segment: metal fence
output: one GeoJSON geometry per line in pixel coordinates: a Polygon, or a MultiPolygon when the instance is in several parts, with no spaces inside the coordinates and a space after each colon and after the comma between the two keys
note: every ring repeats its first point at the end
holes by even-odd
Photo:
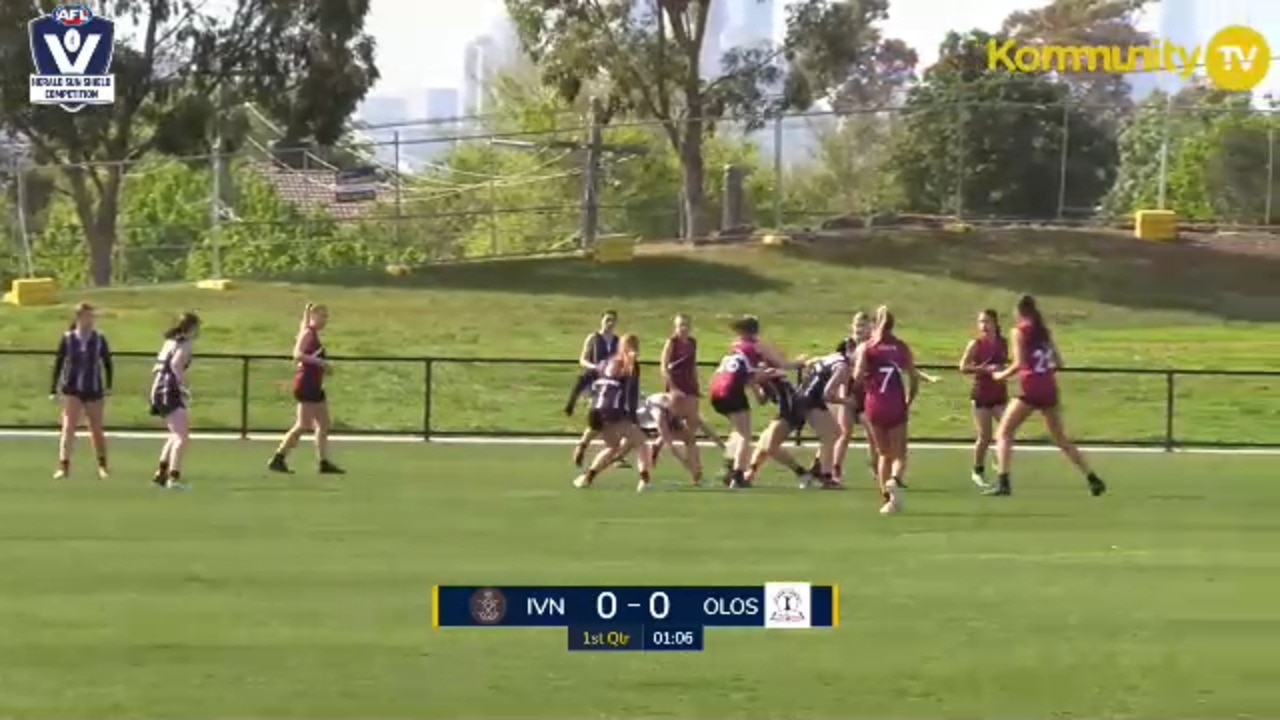
{"type": "MultiPolygon", "coordinates": [[[[250,139],[235,156],[145,159],[128,163],[90,163],[95,172],[124,175],[116,225],[114,280],[127,284],[264,273],[301,267],[328,270],[543,252],[573,246],[573,239],[587,230],[669,240],[681,230],[681,170],[664,130],[655,122],[612,122],[595,133],[580,115],[539,118],[540,130],[523,130],[515,119],[479,118],[365,129],[341,148],[282,152],[250,139]],[[382,172],[374,202],[337,202],[334,164],[371,163],[382,172]],[[600,191],[584,200],[589,167],[587,147],[597,147],[600,191]]],[[[990,218],[968,206],[990,167],[980,149],[964,148],[965,132],[951,132],[935,154],[952,157],[944,185],[907,204],[895,184],[894,139],[917,118],[921,110],[881,108],[843,114],[813,113],[786,115],[753,130],[731,120],[721,122],[705,146],[707,215],[720,218],[726,164],[747,166],[745,219],[758,227],[814,226],[826,218],[891,211],[963,217],[977,223],[990,218]]],[[[1124,163],[1132,172],[1114,181],[1144,207],[1172,207],[1189,217],[1247,226],[1271,225],[1280,213],[1280,173],[1275,167],[1280,116],[1270,111],[1175,106],[1141,108],[1148,142],[1131,143],[1124,163]],[[1205,182],[1171,182],[1185,162],[1199,162],[1205,182]],[[1208,187],[1210,196],[1183,197],[1185,191],[1208,187]]],[[[0,174],[0,277],[21,271],[29,245],[34,266],[70,285],[86,279],[86,242],[72,201],[63,191],[67,166],[25,164],[0,174]]],[[[1032,213],[1014,213],[1006,219],[1086,222],[1099,219],[1100,205],[1080,206],[1077,182],[1097,183],[1097,172],[1082,172],[1074,110],[1020,105],[959,105],[947,108],[960,124],[1005,120],[1011,126],[1036,109],[1040,177],[1023,179],[1057,198],[1032,213]]]]}
{"type": "MultiPolygon", "coordinates": [[[[582,418],[567,418],[561,410],[579,369],[575,361],[430,357],[338,357],[335,373],[326,382],[338,434],[398,436],[428,440],[453,436],[574,436],[582,431],[582,418]]],[[[1072,433],[1080,442],[1157,447],[1172,450],[1182,447],[1280,447],[1280,412],[1274,400],[1280,371],[1155,370],[1110,368],[1074,368],[1062,372],[1064,407],[1072,433]]],[[[244,437],[284,431],[293,422],[294,406],[290,381],[296,363],[284,356],[200,354],[187,378],[193,391],[192,420],[196,430],[244,437]]],[[[57,413],[40,389],[50,378],[51,354],[45,351],[0,350],[0,430],[55,430],[57,413]]],[[[958,443],[972,439],[967,380],[951,367],[926,368],[943,376],[941,383],[924,387],[913,409],[912,432],[917,440],[958,443]]],[[[108,426],[118,430],[157,429],[145,400],[155,356],[148,353],[117,353],[115,391],[108,408],[108,426]]],[[[1031,422],[1027,431],[1034,442],[1039,429],[1031,422]]]]}

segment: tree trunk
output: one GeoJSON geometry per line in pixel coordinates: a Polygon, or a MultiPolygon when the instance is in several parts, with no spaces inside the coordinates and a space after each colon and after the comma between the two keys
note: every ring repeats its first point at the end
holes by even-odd
{"type": "Polygon", "coordinates": [[[705,172],[702,143],[702,127],[700,122],[689,122],[686,127],[680,153],[680,158],[682,169],[682,185],[685,207],[685,240],[704,239],[709,234],[708,229],[705,196],[705,172]]]}
{"type": "Polygon", "coordinates": [[[112,284],[113,255],[116,239],[116,228],[113,216],[105,222],[95,222],[86,234],[89,249],[91,278],[95,287],[106,287],[112,284]]]}

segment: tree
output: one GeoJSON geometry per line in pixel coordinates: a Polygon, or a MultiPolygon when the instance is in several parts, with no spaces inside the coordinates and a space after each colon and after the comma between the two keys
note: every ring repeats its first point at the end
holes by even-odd
{"type": "Polygon", "coordinates": [[[704,235],[708,228],[704,143],[722,117],[741,119],[749,129],[759,128],[768,115],[790,109],[808,109],[817,99],[831,96],[854,75],[878,67],[874,58],[886,43],[875,24],[887,17],[887,0],[801,0],[788,6],[786,36],[781,45],[766,44],[728,49],[723,55],[719,72],[705,78],[700,62],[713,5],[727,0],[504,0],[522,46],[540,68],[542,80],[571,103],[593,82],[602,90],[609,112],[655,120],[678,156],[689,238],[704,235]]]}
{"type": "Polygon", "coordinates": [[[1010,73],[988,67],[986,51],[988,41],[1005,39],[975,29],[966,34],[950,33],[940,47],[938,62],[924,74],[923,81],[909,91],[903,122],[893,147],[891,166],[908,210],[928,212],[947,211],[985,216],[1037,218],[1056,217],[1066,208],[1093,208],[1109,185],[1116,165],[1114,144],[1095,118],[1070,101],[1069,88],[1042,75],[1010,73]]]}
{"type": "Polygon", "coordinates": [[[1141,209],[1169,208],[1189,220],[1271,224],[1280,210],[1280,185],[1274,165],[1280,139],[1280,125],[1271,114],[1255,111],[1248,96],[1192,86],[1171,97],[1159,93],[1146,100],[1125,124],[1120,137],[1120,160],[1118,177],[1104,204],[1110,215],[1126,215],[1141,209]]]}
{"type": "MultiPolygon", "coordinates": [[[[1001,32],[1024,46],[1129,47],[1142,47],[1151,44],[1151,35],[1136,28],[1137,16],[1150,0],[1055,0],[1044,6],[1031,10],[1021,10],[1008,15],[1001,32]]],[[[1113,125],[1132,109],[1131,86],[1124,74],[1108,72],[1099,67],[1094,71],[1068,72],[1059,77],[1071,88],[1073,99],[1113,125]]]]}
{"type": "Polygon", "coordinates": [[[228,143],[217,149],[221,154],[235,149],[225,109],[244,100],[254,101],[282,124],[291,140],[331,143],[341,134],[344,122],[378,77],[373,61],[373,41],[362,31],[368,0],[236,0],[229,14],[210,14],[198,0],[111,0],[109,17],[138,29],[136,44],[117,36],[111,70],[116,78],[116,105],[69,113],[56,108],[28,104],[27,77],[31,70],[25,25],[39,10],[35,3],[11,2],[0,4],[0,126],[8,127],[31,144],[37,164],[58,164],[62,177],[58,187],[74,200],[75,214],[88,245],[92,280],[99,285],[110,284],[122,184],[132,164],[149,154],[193,155],[211,152],[215,126],[228,143]]]}

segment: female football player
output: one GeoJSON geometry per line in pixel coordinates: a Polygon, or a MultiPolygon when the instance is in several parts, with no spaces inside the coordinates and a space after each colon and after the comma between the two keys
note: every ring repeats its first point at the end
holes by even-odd
{"type": "Polygon", "coordinates": [[[330,460],[329,441],[331,418],[323,385],[325,376],[332,372],[320,335],[327,325],[329,314],[325,306],[308,303],[304,309],[292,353],[296,366],[293,388],[296,403],[295,422],[282,439],[268,466],[270,471],[288,474],[292,472],[287,463],[288,454],[296,447],[302,435],[309,430],[313,431],[318,462],[318,472],[322,474],[344,474],[344,470],[330,460]]]}
{"type": "Polygon", "coordinates": [[[1001,332],[997,311],[987,308],[978,315],[977,334],[966,346],[960,362],[960,372],[974,376],[970,395],[973,411],[973,419],[977,437],[974,444],[971,480],[978,488],[985,489],[989,486],[985,478],[986,457],[993,440],[993,430],[1008,401],[1007,384],[994,379],[993,374],[1003,369],[1008,363],[1008,346],[1001,332]]]}
{"type": "Polygon", "coordinates": [[[179,316],[176,321],[164,334],[164,342],[156,357],[149,397],[151,415],[163,418],[168,434],[160,454],[157,469],[152,481],[158,486],[167,489],[181,489],[182,462],[189,439],[188,407],[191,395],[186,380],[186,373],[192,361],[192,346],[200,330],[200,317],[188,311],[179,316]]]}
{"type": "Polygon", "coordinates": [[[1017,430],[1033,412],[1039,412],[1053,441],[1073,465],[1084,475],[1091,495],[1100,496],[1106,492],[1107,485],[1092,469],[1083,454],[1066,433],[1060,411],[1056,371],[1063,366],[1061,355],[1034,298],[1028,295],[1021,297],[1016,307],[1018,322],[1013,331],[1011,347],[1012,357],[1009,366],[993,375],[994,381],[1003,382],[1017,375],[1021,393],[1007,405],[997,433],[997,447],[998,483],[987,493],[998,497],[1011,495],[1011,460],[1017,430]]]}
{"type": "Polygon", "coordinates": [[[83,419],[88,426],[98,465],[97,469],[98,477],[105,480],[108,476],[107,451],[104,422],[105,397],[110,393],[114,374],[112,356],[106,337],[95,329],[95,309],[87,303],[81,303],[76,306],[73,320],[68,330],[61,337],[56,354],[52,377],[51,396],[61,401],[62,409],[58,467],[54,474],[55,479],[65,478],[69,474],[71,458],[77,431],[83,419]]]}
{"type": "Polygon", "coordinates": [[[637,466],[640,478],[636,492],[647,490],[650,480],[651,458],[646,436],[637,424],[637,407],[632,404],[637,394],[633,389],[638,381],[638,364],[639,342],[637,336],[629,334],[621,338],[618,351],[602,365],[600,377],[593,382],[591,410],[588,417],[589,427],[604,438],[606,446],[593,460],[585,472],[574,480],[575,487],[582,488],[590,486],[601,472],[633,449],[637,452],[637,466]]]}

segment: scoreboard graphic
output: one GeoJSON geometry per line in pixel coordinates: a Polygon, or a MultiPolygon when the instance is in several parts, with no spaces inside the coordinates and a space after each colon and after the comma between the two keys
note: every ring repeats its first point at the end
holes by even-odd
{"type": "Polygon", "coordinates": [[[434,628],[566,628],[569,651],[615,652],[619,651],[694,652],[705,649],[705,630],[715,628],[807,629],[839,627],[839,586],[787,581],[754,586],[589,587],[585,586],[435,586],[432,599],[432,623],[434,628]]]}

